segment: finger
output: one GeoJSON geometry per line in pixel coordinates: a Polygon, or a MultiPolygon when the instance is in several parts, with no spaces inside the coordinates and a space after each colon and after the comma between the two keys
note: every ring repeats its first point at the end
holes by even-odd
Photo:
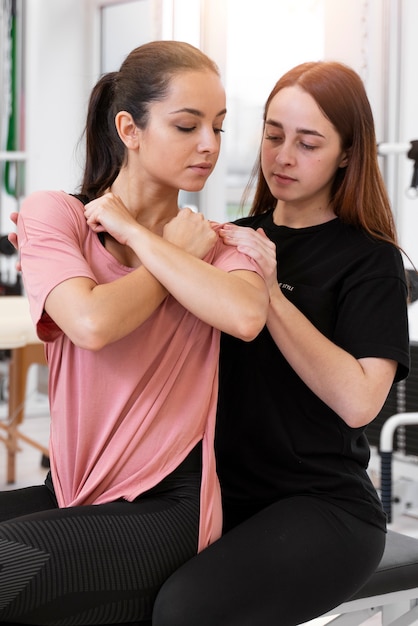
{"type": "Polygon", "coordinates": [[[100,232],[106,232],[106,230],[100,223],[96,222],[91,222],[93,223],[87,222],[92,231],[97,233],[100,232]]]}
{"type": "Polygon", "coordinates": [[[184,207],[180,209],[177,215],[180,219],[189,217],[192,213],[191,209],[188,207],[184,207]]]}
{"type": "Polygon", "coordinates": [[[12,244],[16,251],[17,249],[18,251],[18,241],[17,234],[15,233],[9,233],[8,236],[8,241],[12,244]]]}
{"type": "Polygon", "coordinates": [[[263,228],[259,227],[261,228],[256,229],[257,234],[258,233],[265,238],[268,239],[268,238],[263,228]]]}
{"type": "Polygon", "coordinates": [[[238,228],[237,226],[229,222],[227,222],[222,225],[222,230],[231,231],[238,228]]]}
{"type": "Polygon", "coordinates": [[[246,228],[242,229],[239,229],[222,233],[223,238],[234,245],[246,245],[252,247],[258,248],[264,250],[268,250],[268,238],[267,240],[251,229],[246,228]]]}

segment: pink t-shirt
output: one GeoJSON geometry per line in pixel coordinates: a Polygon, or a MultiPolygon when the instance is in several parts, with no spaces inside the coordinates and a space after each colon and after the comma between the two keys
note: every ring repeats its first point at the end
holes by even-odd
{"type": "MultiPolygon", "coordinates": [[[[199,441],[203,439],[203,455],[199,551],[218,538],[221,532],[221,511],[220,492],[216,472],[213,443],[218,383],[218,361],[220,333],[188,312],[169,295],[148,320],[127,336],[95,352],[76,347],[43,310],[46,297],[56,285],[72,277],[87,277],[99,284],[111,282],[134,270],[119,263],[104,247],[86,224],[83,205],[75,198],[63,192],[36,192],[25,200],[20,210],[18,232],[24,284],[39,337],[45,342],[49,369],[49,387],[51,422],[50,450],[52,478],[60,507],[111,502],[120,498],[130,501],[157,484],[180,464],[199,441]]],[[[258,271],[255,263],[218,239],[206,261],[226,271],[241,269],[258,271]]]]}

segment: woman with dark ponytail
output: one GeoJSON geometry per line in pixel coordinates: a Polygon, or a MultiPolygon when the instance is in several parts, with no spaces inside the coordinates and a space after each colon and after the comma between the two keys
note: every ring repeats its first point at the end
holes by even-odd
{"type": "Polygon", "coordinates": [[[159,41],[136,48],[122,64],[120,71],[103,76],[92,91],[86,123],[86,167],[78,195],[55,191],[35,192],[23,202],[17,223],[23,280],[39,337],[44,341],[49,368],[49,391],[51,416],[50,471],[44,485],[0,493],[0,623],[51,624],[105,624],[150,621],[155,595],[165,579],[181,564],[220,537],[222,523],[220,493],[215,469],[214,438],[220,333],[224,331],[246,341],[254,339],[266,321],[268,293],[256,263],[221,240],[220,227],[188,209],[178,210],[178,190],[201,191],[217,160],[226,100],[216,65],[198,49],[181,42],[159,41]]]}

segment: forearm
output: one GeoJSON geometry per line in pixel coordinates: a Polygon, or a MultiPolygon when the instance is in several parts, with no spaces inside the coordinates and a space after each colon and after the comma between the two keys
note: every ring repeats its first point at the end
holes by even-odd
{"type": "Polygon", "coordinates": [[[254,271],[226,272],[202,260],[210,249],[216,244],[217,237],[210,223],[200,214],[195,214],[188,209],[179,210],[174,217],[165,224],[162,237],[154,233],[133,218],[119,197],[109,193],[85,206],[85,215],[88,225],[96,232],[105,231],[111,234],[120,245],[129,247],[142,264],[167,290],[175,299],[198,318],[216,328],[245,340],[251,340],[259,333],[265,322],[268,304],[268,295],[264,280],[254,271]]]}
{"type": "Polygon", "coordinates": [[[246,340],[253,339],[260,331],[265,323],[268,301],[267,291],[263,280],[254,272],[225,272],[194,256],[138,225],[130,231],[128,244],[136,253],[144,265],[167,290],[186,308],[199,318],[218,329],[246,340]]]}
{"type": "Polygon", "coordinates": [[[308,387],[326,404],[338,414],[349,426],[356,427],[364,426],[376,416],[385,400],[394,376],[396,365],[392,361],[381,359],[357,359],[325,337],[282,293],[278,284],[271,292],[271,301],[267,323],[270,333],[284,356],[291,366],[308,387]]]}
{"type": "Polygon", "coordinates": [[[45,310],[74,344],[86,349],[97,350],[127,335],[149,318],[167,295],[167,291],[148,271],[145,267],[140,267],[121,278],[108,283],[97,284],[89,279],[76,278],[65,281],[52,290],[45,303],[45,310]]]}

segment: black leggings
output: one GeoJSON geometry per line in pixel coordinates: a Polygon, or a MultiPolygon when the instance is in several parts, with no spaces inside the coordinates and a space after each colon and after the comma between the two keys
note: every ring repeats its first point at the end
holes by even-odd
{"type": "Polygon", "coordinates": [[[353,595],[376,569],[384,550],[385,538],[384,531],[355,517],[338,507],[317,498],[300,496],[280,501],[257,513],[228,532],[220,539],[184,565],[166,581],[159,593],[154,608],[152,626],[276,626],[294,626],[322,615],[353,595]]]}
{"type": "Polygon", "coordinates": [[[199,445],[180,467],[157,486],[130,503],[124,500],[101,505],[91,505],[68,508],[58,508],[54,495],[46,485],[0,493],[0,623],[18,623],[61,626],[124,623],[150,619],[154,601],[159,588],[172,572],[197,552],[200,502],[201,461],[199,445]]]}

